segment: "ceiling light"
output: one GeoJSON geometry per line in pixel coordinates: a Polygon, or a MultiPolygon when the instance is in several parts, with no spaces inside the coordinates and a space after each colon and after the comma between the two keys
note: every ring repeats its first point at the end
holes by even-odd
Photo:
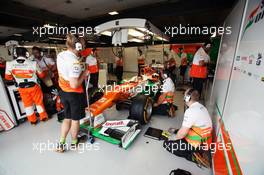
{"type": "Polygon", "coordinates": [[[142,43],[144,41],[142,40],[137,38],[133,38],[128,40],[130,42],[135,42],[142,43]]]}
{"type": "Polygon", "coordinates": [[[105,31],[101,33],[102,35],[111,36],[112,36],[112,33],[109,31],[105,31]]]}
{"type": "Polygon", "coordinates": [[[64,38],[52,37],[47,38],[53,40],[67,40],[64,38]]]}
{"type": "Polygon", "coordinates": [[[159,36],[157,36],[158,41],[159,40],[166,41],[168,40],[159,36]]]}
{"type": "Polygon", "coordinates": [[[120,14],[116,11],[112,11],[112,12],[107,13],[110,15],[116,15],[120,14]]]}
{"type": "Polygon", "coordinates": [[[133,29],[129,29],[128,34],[134,37],[144,37],[144,34],[141,32],[133,29]]]}
{"type": "Polygon", "coordinates": [[[49,24],[48,24],[44,24],[43,27],[50,28],[54,28],[57,27],[49,24]]]}
{"type": "Polygon", "coordinates": [[[22,36],[22,34],[18,33],[16,33],[12,35],[16,36],[22,36]]]}
{"type": "Polygon", "coordinates": [[[149,34],[154,35],[154,33],[145,28],[136,28],[136,29],[149,34]]]}

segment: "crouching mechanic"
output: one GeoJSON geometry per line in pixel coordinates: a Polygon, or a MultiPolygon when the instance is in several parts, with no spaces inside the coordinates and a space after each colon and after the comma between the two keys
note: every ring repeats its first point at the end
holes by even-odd
{"type": "Polygon", "coordinates": [[[41,121],[45,121],[49,118],[45,110],[43,103],[43,94],[37,80],[39,76],[39,78],[44,78],[45,76],[44,72],[43,72],[35,61],[32,61],[26,58],[27,52],[26,48],[21,47],[17,47],[14,54],[15,60],[6,63],[5,79],[10,80],[15,79],[15,81],[18,87],[18,90],[25,108],[26,115],[29,122],[34,125],[37,123],[37,119],[36,115],[34,111],[34,103],[36,106],[36,108],[39,115],[41,121]]]}
{"type": "Polygon", "coordinates": [[[65,117],[62,124],[61,129],[61,136],[59,144],[57,146],[57,152],[64,152],[66,148],[66,138],[69,132],[71,133],[72,141],[71,147],[72,146],[76,147],[78,145],[78,141],[77,137],[79,130],[80,125],[79,120],[85,117],[85,97],[84,90],[82,84],[87,76],[88,72],[79,60],[79,54],[82,49],[82,45],[79,40],[78,36],[73,35],[68,33],[66,41],[67,50],[62,52],[58,54],[57,59],[57,65],[59,76],[59,85],[61,89],[60,94],[61,101],[64,107],[64,115],[65,117]]]}
{"type": "MultiPolygon", "coordinates": [[[[166,115],[170,117],[174,117],[175,115],[175,110],[177,107],[173,105],[174,101],[175,88],[174,84],[172,80],[168,75],[168,73],[169,72],[165,71],[161,73],[161,76],[163,80],[163,84],[161,88],[160,95],[157,95],[158,96],[158,100],[157,101],[153,106],[154,106],[152,114],[162,115],[166,115]]],[[[157,93],[159,94],[159,92],[157,93]]]]}
{"type": "MultiPolygon", "coordinates": [[[[205,143],[210,144],[211,142],[212,122],[209,114],[207,110],[203,105],[198,102],[199,98],[199,94],[197,90],[192,89],[188,89],[185,93],[184,98],[185,103],[189,108],[185,111],[182,126],[179,130],[169,129],[169,131],[174,133],[169,139],[168,141],[164,141],[163,145],[166,150],[176,155],[176,156],[183,157],[190,161],[193,161],[197,163],[200,163],[205,166],[208,166],[209,163],[202,160],[198,153],[204,150],[201,150],[201,144],[205,143]]],[[[211,145],[206,145],[209,146],[211,145]]]]}

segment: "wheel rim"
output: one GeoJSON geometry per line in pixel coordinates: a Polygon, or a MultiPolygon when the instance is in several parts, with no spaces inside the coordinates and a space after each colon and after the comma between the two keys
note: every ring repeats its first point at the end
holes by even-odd
{"type": "Polygon", "coordinates": [[[152,113],[152,104],[150,103],[147,104],[146,113],[146,119],[148,122],[150,118],[152,113]]]}

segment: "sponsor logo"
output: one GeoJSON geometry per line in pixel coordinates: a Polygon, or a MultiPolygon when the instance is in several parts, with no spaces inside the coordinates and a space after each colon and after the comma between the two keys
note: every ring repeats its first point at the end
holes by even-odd
{"type": "Polygon", "coordinates": [[[260,53],[258,53],[258,56],[256,61],[256,65],[259,66],[261,65],[262,58],[262,54],[260,53]]]}
{"type": "Polygon", "coordinates": [[[247,18],[247,23],[244,30],[243,35],[244,35],[247,30],[256,23],[257,23],[263,19],[264,13],[263,6],[264,8],[264,0],[262,0],[251,12],[247,18]]]}
{"type": "Polygon", "coordinates": [[[242,56],[241,59],[243,61],[247,61],[248,59],[248,57],[244,56],[242,56]]]}
{"type": "Polygon", "coordinates": [[[253,54],[249,56],[249,64],[252,64],[254,59],[255,59],[255,56],[253,54]]]}

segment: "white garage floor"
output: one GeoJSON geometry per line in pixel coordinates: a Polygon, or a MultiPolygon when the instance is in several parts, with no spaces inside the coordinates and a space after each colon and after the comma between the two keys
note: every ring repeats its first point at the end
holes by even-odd
{"type": "MultiPolygon", "coordinates": [[[[0,175],[39,175],[56,174],[67,175],[78,174],[115,175],[119,174],[130,175],[140,174],[145,175],[168,175],[172,169],[182,168],[189,171],[194,175],[207,175],[211,174],[211,170],[198,168],[195,164],[184,159],[173,155],[169,153],[162,148],[162,142],[150,139],[143,136],[144,132],[148,126],[152,126],[162,129],[166,129],[170,127],[180,127],[182,121],[183,111],[183,93],[178,91],[176,94],[176,105],[180,108],[177,112],[177,117],[172,119],[164,116],[153,116],[150,124],[144,127],[143,131],[128,150],[124,150],[115,145],[110,144],[101,140],[97,139],[93,149],[89,146],[83,153],[82,149],[78,151],[69,151],[63,154],[57,153],[51,150],[40,153],[33,144],[36,143],[56,143],[59,136],[60,123],[57,122],[55,117],[45,123],[40,123],[34,127],[26,122],[7,132],[0,133],[0,175]]],[[[117,111],[113,107],[104,112],[106,117],[113,119],[119,119],[124,118],[128,115],[128,111],[117,111]]],[[[52,145],[49,146],[52,150],[52,145]]]]}

